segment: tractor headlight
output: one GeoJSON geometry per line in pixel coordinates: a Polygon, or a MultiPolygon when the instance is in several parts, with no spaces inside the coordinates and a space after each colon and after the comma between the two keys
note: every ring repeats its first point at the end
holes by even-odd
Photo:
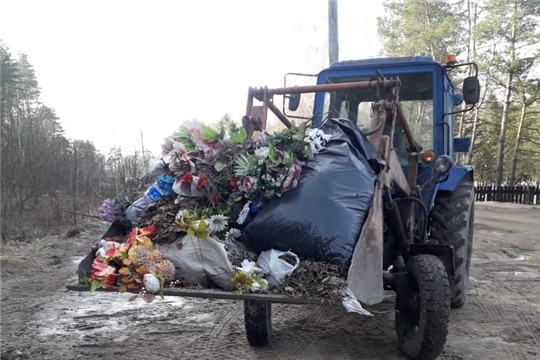
{"type": "Polygon", "coordinates": [[[436,171],[440,174],[444,174],[448,172],[452,167],[453,165],[453,161],[451,157],[447,155],[440,155],[435,161],[434,165],[435,171],[436,171]]]}

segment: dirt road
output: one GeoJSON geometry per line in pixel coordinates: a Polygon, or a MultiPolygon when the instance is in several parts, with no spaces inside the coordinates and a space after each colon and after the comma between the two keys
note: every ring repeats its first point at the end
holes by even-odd
{"type": "MultiPolygon", "coordinates": [[[[274,340],[272,345],[264,348],[252,348],[245,342],[242,302],[172,298],[147,304],[141,301],[128,302],[129,295],[113,293],[98,294],[65,292],[64,284],[76,282],[76,264],[107,227],[106,223],[97,222],[88,225],[84,232],[73,238],[50,237],[23,244],[12,243],[3,246],[1,252],[1,359],[42,359],[46,360],[77,359],[201,359],[403,359],[397,349],[393,320],[393,296],[383,303],[369,309],[377,315],[371,318],[348,314],[340,307],[320,307],[277,305],[273,306],[274,340]]],[[[453,311],[447,345],[440,359],[540,359],[540,208],[511,205],[478,203],[476,207],[475,239],[469,301],[463,309],[453,311]]]]}

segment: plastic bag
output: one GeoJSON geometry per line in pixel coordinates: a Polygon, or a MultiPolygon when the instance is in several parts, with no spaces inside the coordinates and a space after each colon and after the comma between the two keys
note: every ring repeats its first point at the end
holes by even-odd
{"type": "Polygon", "coordinates": [[[341,273],[345,275],[350,263],[354,249],[370,207],[372,201],[379,164],[375,159],[376,149],[352,122],[344,119],[330,119],[320,128],[327,134],[332,135],[325,147],[306,164],[297,188],[286,193],[279,198],[270,200],[246,226],[243,230],[243,241],[247,248],[257,252],[273,249],[293,252],[301,258],[327,262],[337,265],[341,273]]]}
{"type": "Polygon", "coordinates": [[[267,275],[267,279],[270,286],[276,286],[281,285],[286,276],[289,276],[298,266],[300,260],[298,256],[292,252],[288,251],[284,252],[279,250],[271,250],[262,252],[259,257],[256,263],[263,271],[263,274],[267,275]],[[287,257],[292,258],[294,264],[289,263],[284,258],[287,257]]]}
{"type": "Polygon", "coordinates": [[[342,299],[342,304],[346,311],[350,313],[352,312],[367,316],[374,316],[369,311],[365,310],[350,289],[346,289],[345,295],[342,299]]]}
{"type": "Polygon", "coordinates": [[[165,245],[155,244],[154,247],[162,253],[165,258],[170,260],[176,266],[176,277],[181,280],[196,282],[208,288],[212,284],[224,290],[230,291],[234,290],[234,285],[230,279],[234,276],[235,270],[229,260],[223,244],[210,237],[203,239],[186,235],[181,239],[174,243],[165,245]]]}

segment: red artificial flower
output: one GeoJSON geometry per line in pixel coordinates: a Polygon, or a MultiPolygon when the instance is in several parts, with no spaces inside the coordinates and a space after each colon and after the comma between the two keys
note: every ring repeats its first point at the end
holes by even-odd
{"type": "Polygon", "coordinates": [[[150,236],[150,237],[154,235],[155,231],[155,225],[151,225],[138,229],[138,234],[141,235],[150,236]]]}
{"type": "Polygon", "coordinates": [[[203,176],[201,176],[198,181],[197,184],[197,189],[200,191],[202,191],[205,186],[209,183],[209,179],[207,177],[203,176]]]}
{"type": "Polygon", "coordinates": [[[237,188],[238,186],[238,182],[235,176],[234,176],[230,179],[229,184],[230,188],[233,190],[237,188]]]}
{"type": "Polygon", "coordinates": [[[131,247],[138,233],[138,228],[136,227],[134,227],[129,234],[125,243],[124,244],[125,250],[128,251],[131,247]]]}
{"type": "Polygon", "coordinates": [[[104,254],[107,260],[108,261],[109,261],[116,258],[117,259],[119,259],[126,251],[125,247],[124,247],[121,245],[116,245],[118,246],[113,246],[113,247],[105,251],[105,254],[104,254]]]}
{"type": "Polygon", "coordinates": [[[183,188],[189,187],[193,180],[193,176],[191,172],[189,170],[181,179],[181,187],[185,187],[183,188]]]}

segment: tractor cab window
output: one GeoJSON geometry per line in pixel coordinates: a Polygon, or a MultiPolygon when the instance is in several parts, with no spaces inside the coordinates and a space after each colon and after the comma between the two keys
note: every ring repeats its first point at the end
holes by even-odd
{"type": "MultiPolygon", "coordinates": [[[[401,83],[399,94],[400,101],[406,118],[416,141],[425,149],[433,149],[433,119],[434,115],[433,100],[433,76],[431,72],[413,74],[391,75],[400,77],[401,83]]],[[[375,92],[368,89],[354,89],[326,93],[324,106],[325,118],[334,117],[346,118],[354,122],[361,130],[366,131],[369,127],[371,116],[371,103],[377,101],[375,92]]],[[[408,142],[398,121],[396,124],[394,139],[394,147],[399,159],[406,160],[408,155],[407,150],[408,142]]],[[[332,79],[331,82],[376,81],[376,77],[356,77],[350,78],[332,79]]]]}

